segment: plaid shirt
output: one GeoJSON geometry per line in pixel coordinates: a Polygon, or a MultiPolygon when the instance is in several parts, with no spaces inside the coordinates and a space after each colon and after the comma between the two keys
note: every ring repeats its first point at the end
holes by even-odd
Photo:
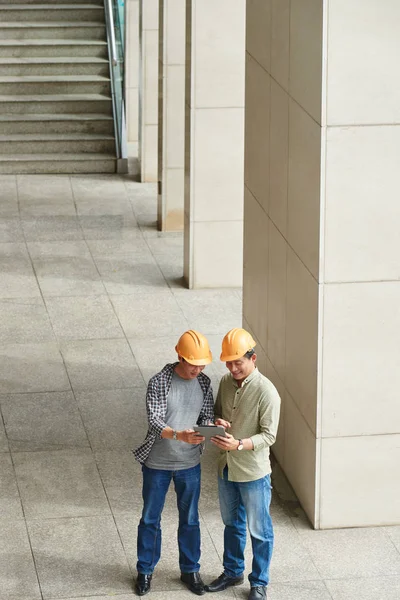
{"type": "MultiPolygon", "coordinates": [[[[171,387],[173,374],[175,367],[177,363],[168,364],[158,373],[151,378],[148,385],[146,397],[146,403],[148,422],[149,425],[146,437],[143,443],[133,451],[135,458],[142,464],[146,461],[156,440],[161,438],[162,431],[168,426],[165,420],[167,409],[167,398],[171,387]]],[[[204,425],[214,420],[214,405],[213,394],[210,378],[201,372],[198,376],[198,380],[204,395],[204,402],[197,421],[197,425],[204,425]]]]}

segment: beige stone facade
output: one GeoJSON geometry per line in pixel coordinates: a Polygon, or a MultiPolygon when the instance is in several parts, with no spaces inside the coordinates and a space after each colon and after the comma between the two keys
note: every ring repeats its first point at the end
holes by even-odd
{"type": "MultiPolygon", "coordinates": [[[[156,138],[159,133],[159,229],[175,229],[175,217],[184,210],[184,275],[189,288],[240,286],[243,278],[243,322],[257,339],[260,367],[280,389],[284,408],[275,453],[315,528],[399,524],[398,478],[400,426],[399,390],[400,288],[399,198],[400,130],[400,87],[396,60],[400,50],[398,27],[400,16],[397,1],[389,0],[383,8],[373,0],[355,2],[308,0],[191,0],[186,3],[185,120],[177,116],[182,107],[182,53],[179,58],[180,76],[174,81],[167,45],[182,40],[182,26],[174,18],[159,36],[158,1],[145,3],[151,20],[141,26],[142,42],[160,38],[163,100],[162,127],[157,129],[157,117],[144,118],[140,148],[143,181],[157,172],[156,138]],[[182,142],[184,149],[184,193],[182,183],[182,142]],[[167,123],[179,123],[172,137],[167,123]],[[170,205],[169,189],[176,190],[170,205]]],[[[140,114],[155,115],[158,99],[155,93],[155,44],[145,60],[153,60],[149,73],[143,68],[141,98],[153,89],[140,114]]],[[[163,10],[173,10],[174,2],[163,1],[163,10]]]]}

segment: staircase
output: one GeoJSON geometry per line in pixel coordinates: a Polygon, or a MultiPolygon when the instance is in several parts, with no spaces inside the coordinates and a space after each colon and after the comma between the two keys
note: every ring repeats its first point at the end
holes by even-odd
{"type": "Polygon", "coordinates": [[[0,173],[108,173],[116,171],[116,158],[107,44],[104,17],[104,6],[101,0],[88,0],[85,4],[80,0],[27,0],[23,3],[11,0],[0,0],[0,173]]]}

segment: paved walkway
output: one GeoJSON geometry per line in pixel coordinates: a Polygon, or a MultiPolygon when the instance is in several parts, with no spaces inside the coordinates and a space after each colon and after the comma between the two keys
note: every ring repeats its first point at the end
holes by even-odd
{"type": "MultiPolygon", "coordinates": [[[[129,450],[144,437],[146,426],[144,398],[147,379],[175,356],[174,347],[180,334],[190,326],[209,336],[216,361],[207,369],[216,387],[225,368],[218,360],[220,340],[229,328],[241,325],[241,295],[239,290],[187,291],[182,284],[182,235],[159,235],[155,228],[155,187],[119,177],[84,176],[0,176],[0,368],[2,421],[0,427],[0,600],[107,600],[133,600],[132,577],[135,572],[136,529],[141,509],[140,470],[129,450]]],[[[269,600],[400,600],[400,527],[314,532],[277,467],[272,511],[275,524],[276,546],[271,571],[269,600]]],[[[222,536],[215,482],[215,452],[208,447],[203,460],[202,519],[202,574],[207,582],[221,573],[222,536]]],[[[171,494],[163,517],[163,556],[154,577],[152,598],[194,599],[179,581],[176,536],[176,508],[171,494]]],[[[218,595],[219,599],[247,598],[247,584],[218,595]]],[[[370,487],[379,487],[379,472],[370,487]]]]}

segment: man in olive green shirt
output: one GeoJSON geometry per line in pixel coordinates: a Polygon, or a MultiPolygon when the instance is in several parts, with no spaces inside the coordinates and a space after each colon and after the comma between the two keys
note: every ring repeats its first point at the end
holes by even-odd
{"type": "Polygon", "coordinates": [[[273,547],[273,529],[269,510],[271,495],[269,448],[275,442],[280,412],[280,398],[276,389],[270,381],[259,372],[256,366],[255,342],[250,334],[243,329],[233,329],[223,338],[221,358],[230,372],[221,379],[215,407],[215,423],[229,430],[225,437],[217,436],[211,440],[221,451],[218,464],[218,483],[221,514],[225,526],[224,539],[223,573],[204,589],[210,592],[217,592],[244,582],[244,553],[246,541],[246,520],[251,538],[253,553],[252,571],[248,577],[251,587],[248,600],[264,600],[269,579],[269,569],[273,547]]]}

